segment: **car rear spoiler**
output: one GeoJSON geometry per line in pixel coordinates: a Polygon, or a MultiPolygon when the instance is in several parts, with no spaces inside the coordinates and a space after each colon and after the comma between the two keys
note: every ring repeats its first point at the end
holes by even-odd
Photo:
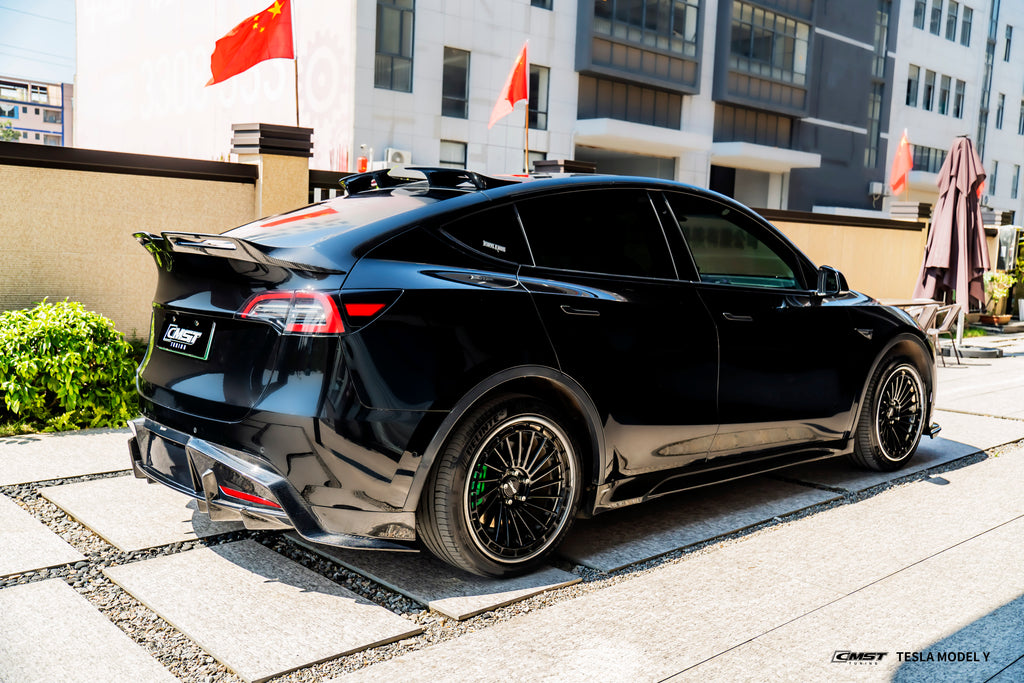
{"type": "Polygon", "coordinates": [[[253,263],[269,267],[273,266],[315,273],[344,274],[344,270],[277,258],[268,254],[252,243],[241,239],[223,235],[183,232],[163,232],[158,235],[153,233],[137,232],[132,235],[144,248],[152,254],[159,267],[170,270],[171,253],[190,253],[253,263]]]}

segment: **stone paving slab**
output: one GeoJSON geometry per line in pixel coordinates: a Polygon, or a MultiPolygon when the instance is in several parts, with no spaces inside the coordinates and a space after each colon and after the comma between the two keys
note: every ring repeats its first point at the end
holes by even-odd
{"type": "MultiPolygon", "coordinates": [[[[934,554],[986,531],[999,524],[1024,514],[1024,498],[1020,482],[1024,481],[1024,449],[887,491],[857,503],[826,510],[795,523],[774,527],[745,540],[742,551],[751,570],[770,569],[846,594],[923,560],[934,554]]],[[[927,585],[923,583],[917,597],[923,600],[940,599],[927,585]]],[[[735,551],[729,546],[716,551],[727,556],[735,551]]]]}
{"type": "Polygon", "coordinates": [[[0,438],[0,485],[11,485],[96,474],[130,469],[131,465],[127,444],[130,433],[127,429],[119,430],[108,430],[97,429],[53,434],[35,434],[13,437],[0,438]]]}
{"type": "Polygon", "coordinates": [[[799,666],[795,666],[792,658],[785,654],[759,644],[754,640],[727,651],[694,667],[664,679],[664,683],[673,683],[718,681],[732,683],[763,683],[768,680],[774,683],[806,683],[810,681],[827,681],[831,683],[843,680],[835,666],[829,663],[814,665],[808,662],[801,662],[799,666]]]}
{"type": "Polygon", "coordinates": [[[13,501],[4,496],[0,496],[0,577],[51,567],[84,560],[83,555],[20,507],[13,501]]]}
{"type": "Polygon", "coordinates": [[[601,514],[589,520],[578,520],[559,550],[559,554],[577,563],[607,572],[656,557],[680,548],[743,529],[771,519],[837,498],[834,493],[764,477],[756,477],[673,495],[647,503],[601,514]]]}
{"type": "Polygon", "coordinates": [[[246,681],[257,682],[302,667],[418,634],[422,629],[411,622],[360,597],[337,584],[255,542],[247,540],[174,554],[103,570],[107,576],[193,640],[246,681]]]}
{"type": "Polygon", "coordinates": [[[827,486],[853,492],[857,492],[922,471],[1001,445],[1011,443],[1024,438],[1024,421],[1013,420],[945,411],[935,411],[934,419],[943,427],[939,437],[933,438],[923,437],[917,452],[908,465],[894,472],[877,472],[860,469],[845,458],[835,458],[781,470],[773,475],[787,480],[827,486]]]}
{"type": "Polygon", "coordinates": [[[994,678],[990,679],[990,683],[1018,683],[1024,680],[1024,655],[1021,658],[998,674],[994,678]]]}
{"type": "Polygon", "coordinates": [[[835,650],[886,651],[891,654],[875,667],[845,667],[844,675],[864,680],[925,681],[934,682],[985,681],[1024,654],[1024,639],[1020,638],[1024,615],[1024,572],[1019,571],[1024,564],[1024,516],[976,536],[887,577],[757,639],[760,644],[788,654],[794,662],[829,663],[835,650]],[[896,652],[952,652],[975,652],[979,661],[961,662],[900,662],[896,652]],[[990,653],[989,661],[984,661],[984,652],[990,653]]]}
{"type": "Polygon", "coordinates": [[[571,600],[561,602],[441,644],[410,653],[339,678],[336,683],[388,682],[414,680],[477,682],[656,681],[675,674],[842,596],[841,594],[768,570],[748,571],[739,555],[722,560],[718,554],[701,554],[571,600]]]}
{"type": "Polygon", "coordinates": [[[461,620],[523,600],[542,592],[574,584],[580,581],[580,577],[553,567],[544,567],[528,575],[509,579],[494,579],[473,575],[454,568],[424,552],[416,554],[349,550],[307,542],[294,534],[288,534],[291,539],[324,557],[340,564],[451,618],[461,620]]]}
{"type": "Polygon", "coordinates": [[[0,589],[0,680],[12,683],[94,683],[98,681],[131,681],[135,683],[172,683],[178,680],[80,595],[58,578],[0,589]]]}
{"type": "Polygon", "coordinates": [[[120,550],[128,552],[224,533],[244,528],[240,522],[212,522],[208,515],[200,513],[194,500],[165,486],[149,484],[131,475],[50,487],[40,490],[43,496],[120,550]]]}

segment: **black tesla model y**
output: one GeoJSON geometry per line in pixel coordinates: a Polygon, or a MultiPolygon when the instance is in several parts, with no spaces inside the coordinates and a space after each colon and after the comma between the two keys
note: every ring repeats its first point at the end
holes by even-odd
{"type": "Polygon", "coordinates": [[[927,337],[906,314],[849,289],[838,270],[816,267],[767,221],[729,198],[675,182],[606,176],[504,179],[451,169],[397,169],[347,177],[344,196],[214,235],[179,232],[136,235],[159,267],[149,350],[137,376],[143,416],[132,424],[131,456],[135,473],[191,496],[213,520],[242,520],[249,529],[289,529],[314,542],[346,547],[408,550],[421,546],[454,566],[482,575],[507,576],[532,570],[557,547],[575,519],[686,489],[840,454],[862,467],[892,471],[910,460],[923,434],[930,434],[935,354],[927,337]]]}

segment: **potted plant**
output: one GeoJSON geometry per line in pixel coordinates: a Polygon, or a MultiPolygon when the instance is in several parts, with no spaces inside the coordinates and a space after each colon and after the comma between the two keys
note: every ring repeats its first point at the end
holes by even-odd
{"type": "Polygon", "coordinates": [[[984,276],[984,281],[986,297],[986,313],[981,316],[981,322],[992,324],[1005,324],[1009,322],[1012,316],[1003,312],[1006,301],[1018,278],[1013,273],[1000,271],[987,271],[984,276]]]}

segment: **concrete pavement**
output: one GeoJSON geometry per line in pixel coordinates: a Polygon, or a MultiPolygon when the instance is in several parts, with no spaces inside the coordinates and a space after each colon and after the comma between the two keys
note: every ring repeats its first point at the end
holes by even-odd
{"type": "Polygon", "coordinates": [[[121,680],[119,661],[138,662],[142,678],[227,681],[542,680],[779,680],[1024,681],[1024,441],[1024,350],[1024,335],[975,341],[1003,348],[1003,359],[971,358],[939,369],[938,414],[943,439],[926,440],[910,469],[891,475],[857,472],[840,460],[805,466],[601,516],[576,528],[559,560],[529,585],[474,581],[417,555],[342,554],[323,564],[294,562],[291,543],[211,524],[182,501],[160,499],[141,519],[130,516],[131,501],[162,493],[122,473],[100,474],[127,466],[122,434],[103,433],[0,439],[0,529],[0,681],[95,680],[108,661],[111,680],[121,680]],[[400,609],[395,597],[376,600],[375,584],[404,595],[431,611],[400,609]],[[334,566],[358,572],[359,595],[336,586],[334,566]],[[109,605],[130,602],[139,623],[165,626],[137,628],[109,605]],[[79,641],[78,623],[91,631],[87,648],[79,641]],[[51,516],[36,500],[64,508],[51,516]],[[211,664],[202,670],[188,663],[206,656],[211,664]]]}

